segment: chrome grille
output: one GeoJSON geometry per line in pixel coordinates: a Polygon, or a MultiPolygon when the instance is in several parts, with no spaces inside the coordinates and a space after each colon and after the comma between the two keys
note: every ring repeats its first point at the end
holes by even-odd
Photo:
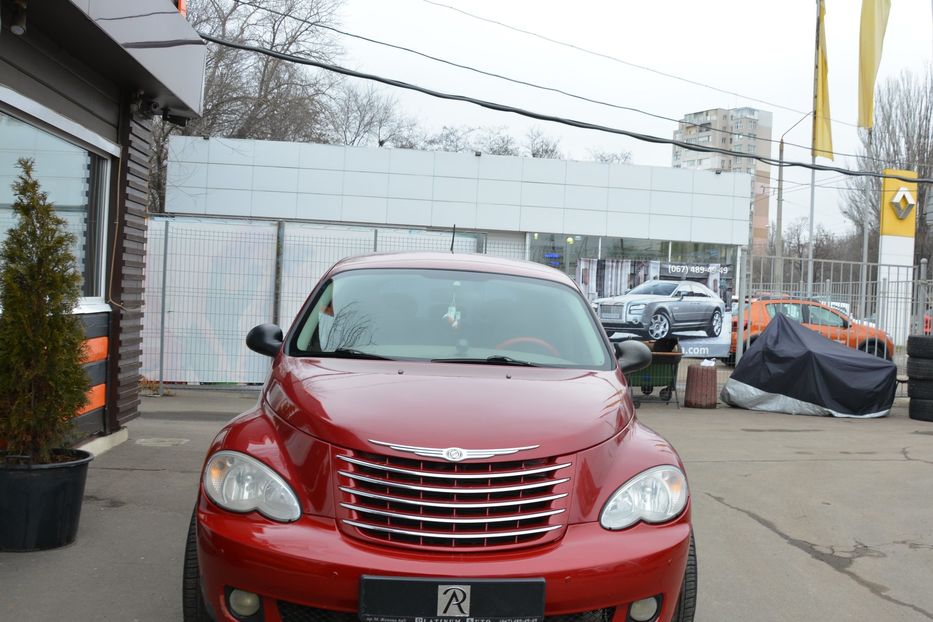
{"type": "Polygon", "coordinates": [[[400,546],[427,549],[489,550],[543,543],[559,538],[567,521],[566,512],[572,473],[572,462],[567,459],[551,458],[494,462],[469,461],[456,463],[395,457],[370,453],[335,450],[339,498],[338,516],[342,529],[357,537],[400,546]]]}

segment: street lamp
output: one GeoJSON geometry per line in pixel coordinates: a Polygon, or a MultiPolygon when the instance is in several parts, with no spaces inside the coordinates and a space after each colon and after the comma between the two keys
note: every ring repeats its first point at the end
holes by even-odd
{"type": "Polygon", "coordinates": [[[805,119],[812,115],[812,111],[807,113],[796,122],[781,136],[779,144],[779,157],[778,180],[777,199],[776,222],[775,240],[776,252],[776,269],[772,280],[779,284],[779,291],[783,289],[783,247],[782,224],[783,182],[784,140],[785,136],[805,119]]]}

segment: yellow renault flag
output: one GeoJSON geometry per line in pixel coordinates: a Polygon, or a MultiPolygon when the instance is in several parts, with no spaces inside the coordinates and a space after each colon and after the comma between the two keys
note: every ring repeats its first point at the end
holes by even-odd
{"type": "Polygon", "coordinates": [[[833,153],[830,120],[830,111],[828,81],[828,73],[825,30],[824,26],[825,6],[823,0],[819,0],[819,5],[816,78],[814,101],[814,108],[812,142],[812,155],[833,159],[833,153]]]}
{"type": "Polygon", "coordinates": [[[874,88],[882,53],[883,41],[891,5],[891,0],[863,0],[861,12],[859,72],[859,97],[858,126],[869,129],[873,127],[873,114],[874,104],[873,100],[874,88]]]}

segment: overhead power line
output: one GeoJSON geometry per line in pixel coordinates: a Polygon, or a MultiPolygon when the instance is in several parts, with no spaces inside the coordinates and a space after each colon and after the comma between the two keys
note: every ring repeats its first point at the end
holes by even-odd
{"type": "MultiPolygon", "coordinates": [[[[705,83],[629,61],[607,54],[588,49],[578,45],[556,39],[500,21],[485,17],[433,0],[422,0],[422,2],[456,12],[477,20],[489,23],[561,46],[631,67],[690,84],[748,100],[753,101],[799,114],[805,114],[805,111],[718,87],[705,83]]],[[[851,127],[858,127],[854,124],[836,119],[829,119],[834,122],[851,127]]]]}
{"type": "Polygon", "coordinates": [[[924,178],[914,179],[907,177],[867,171],[856,171],[839,167],[792,161],[781,161],[773,158],[684,142],[588,122],[541,113],[503,104],[456,94],[446,93],[399,80],[353,70],[333,64],[280,52],[266,48],[234,42],[203,33],[198,33],[204,40],[236,49],[251,51],[290,62],[314,67],[356,78],[373,81],[400,88],[415,91],[437,98],[468,103],[492,110],[511,113],[537,120],[551,122],[578,128],[625,136],[648,143],[672,145],[691,151],[711,153],[757,160],[770,165],[800,168],[839,173],[844,175],[896,179],[907,182],[926,183],[933,183],[933,179],[924,178]]]}
{"type": "MultiPolygon", "coordinates": [[[[631,112],[695,128],[703,128],[703,124],[691,122],[638,108],[589,97],[571,92],[555,87],[544,85],[478,68],[435,56],[418,50],[346,31],[338,28],[295,16],[246,0],[232,0],[237,4],[247,6],[345,36],[416,55],[430,60],[489,77],[541,90],[555,93],[585,102],[631,112]]],[[[871,156],[833,151],[834,155],[864,159],[887,164],[890,160],[871,156]]],[[[706,130],[731,136],[750,137],[749,132],[741,132],[706,126],[706,130]]],[[[783,144],[810,151],[810,146],[784,140],[783,144]]],[[[752,136],[753,140],[777,144],[781,142],[777,139],[752,136]]]]}

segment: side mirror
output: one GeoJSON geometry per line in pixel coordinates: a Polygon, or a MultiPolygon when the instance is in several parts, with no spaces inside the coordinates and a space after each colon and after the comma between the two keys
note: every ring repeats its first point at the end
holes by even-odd
{"type": "Polygon", "coordinates": [[[643,369],[649,366],[652,361],[652,354],[649,348],[645,344],[638,341],[626,341],[622,342],[615,342],[615,349],[617,358],[620,368],[623,373],[635,372],[643,369]]]}
{"type": "Polygon", "coordinates": [[[283,332],[277,325],[271,324],[261,324],[250,330],[246,338],[246,344],[249,349],[260,354],[267,356],[274,357],[282,347],[283,341],[283,332]]]}
{"type": "Polygon", "coordinates": [[[686,294],[684,291],[680,290],[681,291],[675,291],[672,296],[676,299],[682,299],[684,298],[686,294]]]}

